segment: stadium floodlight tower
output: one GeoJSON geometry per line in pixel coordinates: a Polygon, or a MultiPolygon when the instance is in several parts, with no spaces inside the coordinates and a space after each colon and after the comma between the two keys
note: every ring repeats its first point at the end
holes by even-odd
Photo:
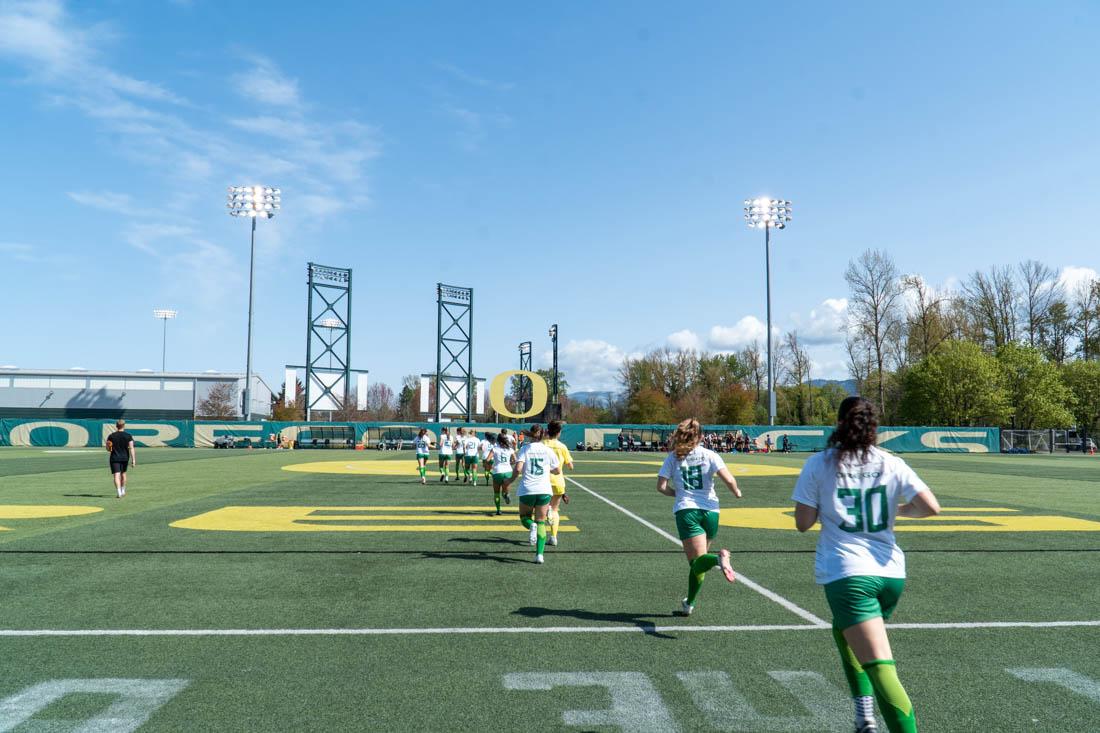
{"type": "MultiPolygon", "coordinates": [[[[518,408],[520,412],[526,412],[529,408],[533,398],[532,394],[533,388],[530,378],[520,375],[518,378],[518,408]]],[[[519,354],[519,370],[530,372],[532,368],[532,341],[525,341],[518,344],[519,354]]]]}
{"type": "Polygon", "coordinates": [[[767,321],[767,345],[769,408],[769,425],[774,425],[776,416],[775,374],[773,362],[771,307],[770,250],[770,233],[772,229],[784,229],[787,223],[791,221],[791,202],[787,200],[774,199],[763,197],[744,201],[745,221],[750,228],[765,230],[767,321]]]}
{"type": "MultiPolygon", "coordinates": [[[[317,325],[328,329],[329,333],[329,342],[333,342],[333,336],[335,329],[344,327],[344,323],[337,318],[328,317],[317,321],[317,325]]],[[[332,353],[330,349],[329,354],[329,367],[332,368],[332,353]]]]}
{"type": "Polygon", "coordinates": [[[251,230],[248,319],[246,357],[246,376],[244,398],[244,418],[251,421],[252,411],[251,399],[252,359],[252,334],[254,295],[254,264],[256,220],[260,218],[271,219],[281,207],[281,192],[279,188],[255,185],[253,186],[232,186],[228,187],[227,208],[230,215],[236,217],[243,217],[251,219],[251,230]]]}
{"type": "Polygon", "coordinates": [[[163,321],[162,350],[162,373],[166,372],[166,333],[167,321],[176,318],[178,314],[177,310],[167,309],[154,309],[153,312],[154,317],[163,321]]]}

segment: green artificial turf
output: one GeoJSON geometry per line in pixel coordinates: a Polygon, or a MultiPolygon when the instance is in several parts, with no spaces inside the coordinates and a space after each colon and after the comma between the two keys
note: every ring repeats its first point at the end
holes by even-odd
{"type": "MultiPolygon", "coordinates": [[[[56,680],[176,680],[181,689],[155,704],[141,730],[659,730],[808,731],[849,730],[851,711],[830,634],[742,583],[728,585],[717,571],[709,575],[692,618],[671,615],[686,589],[687,566],[678,547],[657,531],[573,484],[566,525],[575,526],[539,567],[514,514],[485,532],[251,532],[184,529],[170,524],[229,506],[384,507],[491,507],[491,490],[459,483],[418,485],[409,452],[141,450],[126,499],[115,500],[104,454],[3,448],[0,455],[0,565],[4,630],[354,630],[244,636],[0,636],[0,730],[13,715],[2,700],[56,680]],[[410,467],[408,476],[301,473],[281,470],[292,463],[368,460],[410,467]],[[103,509],[80,517],[4,519],[4,506],[73,505],[103,509]],[[698,630],[704,626],[777,627],[772,629],[698,630]]],[[[892,629],[900,677],[913,698],[924,731],[1042,731],[1094,729],[1100,717],[1100,627],[892,629]]],[[[898,533],[908,554],[909,578],[895,623],[1092,621],[1100,619],[1100,532],[984,532],[960,531],[898,533]]],[[[1081,456],[906,455],[947,509],[1011,508],[1024,515],[1055,515],[1100,521],[1100,459],[1081,456]]],[[[810,613],[828,620],[828,608],[812,577],[814,533],[722,526],[717,544],[730,548],[737,571],[810,613]]],[[[579,483],[667,533],[675,534],[670,500],[653,489],[658,454],[577,454],[579,483]]],[[[77,687],[41,708],[21,730],[70,730],[128,697],[77,687]]],[[[741,507],[787,507],[795,476],[748,476],[740,479],[745,499],[721,498],[730,517],[741,507]]],[[[728,457],[739,465],[800,466],[805,455],[728,457]]],[[[367,510],[346,521],[321,511],[305,521],[367,527],[377,522],[367,510]]],[[[444,515],[421,509],[427,520],[384,520],[388,524],[447,524],[444,515]]]]}

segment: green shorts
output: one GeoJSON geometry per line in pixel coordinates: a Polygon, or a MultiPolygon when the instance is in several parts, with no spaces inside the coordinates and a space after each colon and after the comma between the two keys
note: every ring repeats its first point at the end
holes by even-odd
{"type": "Polygon", "coordinates": [[[468,455],[464,457],[464,462],[466,466],[475,466],[477,462],[477,457],[475,456],[468,455]]]}
{"type": "Polygon", "coordinates": [[[506,481],[512,478],[514,472],[508,471],[509,472],[497,473],[493,473],[492,477],[495,483],[500,483],[502,484],[506,481]]]}
{"type": "Polygon", "coordinates": [[[824,585],[826,596],[833,615],[833,627],[839,631],[870,619],[881,617],[885,620],[889,619],[895,609],[904,588],[905,579],[876,576],[849,576],[824,585]]]}
{"type": "Polygon", "coordinates": [[[447,454],[440,454],[438,459],[439,461],[439,465],[442,466],[450,461],[451,455],[447,454]]]}
{"type": "Polygon", "coordinates": [[[417,452],[416,457],[418,460],[422,459],[426,461],[429,457],[429,454],[423,453],[418,453],[417,452]]]}
{"type": "Polygon", "coordinates": [[[521,504],[527,506],[534,507],[550,505],[551,495],[547,494],[531,494],[520,496],[519,499],[521,504]]]}
{"type": "Polygon", "coordinates": [[[680,540],[684,540],[704,533],[709,540],[716,536],[718,529],[720,512],[716,511],[709,511],[701,509],[683,509],[675,512],[675,520],[680,540]]]}

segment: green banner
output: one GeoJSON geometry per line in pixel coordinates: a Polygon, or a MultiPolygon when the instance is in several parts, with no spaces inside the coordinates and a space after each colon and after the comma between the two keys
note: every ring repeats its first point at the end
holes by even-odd
{"type": "MultiPolygon", "coordinates": [[[[173,421],[132,421],[126,427],[140,447],[214,447],[219,438],[232,438],[237,446],[269,447],[287,441],[320,447],[350,440],[369,449],[385,445],[408,447],[420,428],[428,429],[430,440],[436,441],[441,425],[427,422],[362,422],[350,423],[173,421]]],[[[115,427],[111,420],[36,420],[5,418],[0,420],[0,446],[68,447],[73,448],[100,447],[115,427]]],[[[882,427],[879,431],[879,446],[895,452],[956,452],[987,453],[1000,451],[1000,429],[994,428],[882,427]]],[[[620,434],[639,443],[652,444],[664,442],[673,429],[673,425],[616,425],[566,424],[561,438],[570,448],[617,449],[620,434]]],[[[752,426],[718,425],[704,427],[705,432],[720,434],[743,432],[762,450],[770,437],[772,447],[778,450],[786,436],[795,452],[822,451],[833,428],[824,426],[752,426]]],[[[480,424],[469,425],[478,436],[505,428],[514,431],[524,429],[524,424],[480,424]]],[[[449,422],[446,426],[452,433],[465,424],[449,422]]]]}

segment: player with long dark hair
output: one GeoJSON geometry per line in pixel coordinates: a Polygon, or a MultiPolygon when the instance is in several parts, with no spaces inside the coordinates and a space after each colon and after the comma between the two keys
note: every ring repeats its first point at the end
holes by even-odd
{"type": "Polygon", "coordinates": [[[904,588],[905,556],[896,542],[893,530],[896,517],[924,518],[938,514],[941,507],[931,490],[902,459],[876,447],[878,423],[874,404],[854,395],[840,403],[836,428],[828,440],[828,449],[807,459],[793,493],[797,530],[805,533],[820,520],[821,530],[815,558],[815,580],[823,587],[833,615],[833,634],[856,707],[855,730],[859,733],[875,732],[874,699],[891,732],[915,733],[917,729],[913,705],[898,677],[885,623],[894,611],[904,588]]]}
{"type": "Polygon", "coordinates": [[[430,456],[430,440],[427,436],[428,430],[421,428],[414,442],[418,469],[421,484],[426,484],[426,479],[427,463],[430,456]]]}
{"type": "Polygon", "coordinates": [[[557,455],[543,443],[544,432],[541,425],[532,425],[527,434],[528,440],[522,442],[516,461],[516,470],[519,475],[520,487],[518,491],[520,520],[524,527],[529,529],[529,542],[536,547],[535,563],[542,564],[544,560],[544,551],[547,535],[546,528],[548,511],[552,494],[550,476],[561,472],[557,455]]]}

